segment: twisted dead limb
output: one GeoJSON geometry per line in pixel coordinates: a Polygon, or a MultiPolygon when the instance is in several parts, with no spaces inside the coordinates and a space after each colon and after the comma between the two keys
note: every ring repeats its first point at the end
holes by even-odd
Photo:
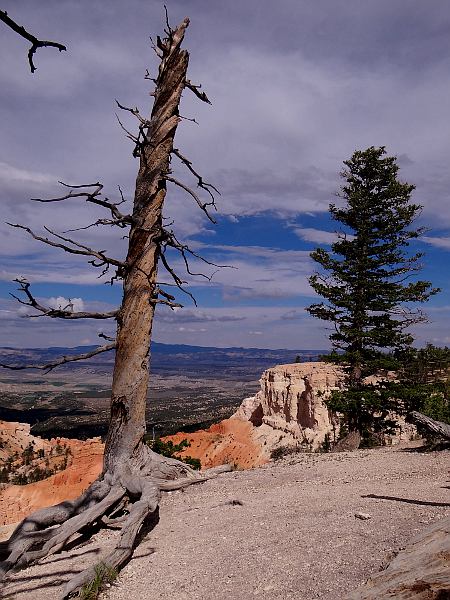
{"type": "MultiPolygon", "coordinates": [[[[129,246],[125,262],[110,258],[102,251],[98,251],[51,231],[52,239],[37,235],[29,228],[17,225],[41,242],[71,253],[90,257],[92,266],[116,266],[123,283],[122,307],[113,315],[117,322],[117,338],[111,345],[116,350],[111,399],[111,415],[104,456],[103,472],[84,494],[75,500],[37,511],[25,519],[16,529],[8,542],[0,546],[3,562],[0,568],[0,575],[4,577],[11,570],[25,566],[61,550],[78,535],[88,533],[99,526],[121,527],[120,541],[107,556],[69,581],[63,593],[64,598],[76,593],[93,578],[100,564],[103,568],[120,569],[131,556],[140,532],[145,525],[156,517],[161,493],[199,483],[230,469],[228,465],[199,474],[183,462],[156,454],[144,442],[150,339],[156,303],[163,302],[175,308],[174,297],[160,289],[157,280],[158,258],[165,264],[164,250],[167,245],[174,247],[185,257],[188,249],[164,229],[162,212],[166,193],[166,184],[175,133],[179,120],[179,102],[184,88],[194,89],[186,79],[189,54],[180,47],[189,22],[186,18],[176,29],[172,29],[167,20],[166,38],[158,38],[155,48],[160,59],[159,73],[155,80],[154,101],[150,119],[140,124],[139,134],[131,139],[139,146],[140,167],[138,171],[132,216],[123,215],[113,203],[99,199],[100,184],[79,187],[71,186],[68,195],[53,201],[84,197],[87,202],[99,204],[110,211],[113,224],[129,226],[129,246]]],[[[23,281],[21,290],[27,299],[22,301],[45,316],[57,318],[74,318],[70,307],[50,310],[34,298],[27,283],[23,281]]],[[[190,160],[181,158],[198,179],[198,185],[210,191],[210,187],[191,167],[190,160]]],[[[208,101],[206,95],[196,93],[201,100],[208,101]]]]}
{"type": "Polygon", "coordinates": [[[26,301],[12,293],[10,295],[21,304],[29,307],[35,310],[37,314],[25,315],[31,318],[42,316],[72,320],[81,319],[94,319],[101,320],[117,317],[117,310],[105,312],[73,311],[73,305],[69,298],[69,303],[64,308],[54,308],[43,305],[34,297],[30,289],[30,284],[26,279],[20,278],[13,280],[19,284],[18,291],[23,293],[26,297],[26,301]]]}
{"type": "Polygon", "coordinates": [[[28,52],[28,57],[31,73],[35,73],[36,69],[33,61],[34,55],[39,48],[46,47],[52,47],[56,48],[61,52],[67,50],[66,46],[60,43],[47,40],[41,40],[26,30],[24,27],[19,25],[10,17],[6,11],[0,10],[0,20],[4,22],[7,26],[20,36],[30,42],[31,46],[28,52]]]}
{"type": "Polygon", "coordinates": [[[114,341],[113,343],[97,347],[93,350],[85,353],[75,355],[63,356],[47,363],[39,363],[33,364],[19,365],[0,363],[0,367],[9,369],[10,370],[21,370],[32,369],[43,370],[46,374],[59,366],[69,363],[88,359],[99,354],[113,350],[117,347],[114,341]]]}

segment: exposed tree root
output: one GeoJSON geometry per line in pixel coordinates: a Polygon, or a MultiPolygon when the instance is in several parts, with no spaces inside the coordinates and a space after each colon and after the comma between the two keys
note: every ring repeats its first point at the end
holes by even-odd
{"type": "Polygon", "coordinates": [[[140,468],[135,464],[132,470],[127,464],[119,474],[106,473],[96,481],[77,499],[37,511],[22,521],[8,541],[0,545],[0,556],[4,561],[0,564],[0,581],[10,572],[27,566],[62,550],[69,545],[73,548],[81,534],[96,526],[120,528],[121,532],[118,543],[109,554],[71,579],[65,587],[62,598],[73,596],[94,578],[99,565],[118,570],[126,564],[131,557],[145,524],[156,519],[162,492],[181,489],[193,484],[203,482],[231,469],[229,465],[211,469],[200,474],[178,460],[163,457],[144,447],[144,451],[140,453],[145,459],[140,468]]]}

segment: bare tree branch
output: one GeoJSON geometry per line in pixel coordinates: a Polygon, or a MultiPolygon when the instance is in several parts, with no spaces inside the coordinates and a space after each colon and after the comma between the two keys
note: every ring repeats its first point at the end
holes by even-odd
{"type": "Polygon", "coordinates": [[[225,268],[236,268],[231,265],[221,265],[210,261],[194,251],[186,244],[181,243],[176,237],[173,231],[165,229],[162,229],[160,240],[160,243],[164,252],[166,247],[171,247],[176,250],[179,251],[183,258],[186,268],[187,273],[192,276],[199,276],[203,277],[209,281],[211,281],[216,271],[211,275],[209,276],[203,273],[195,273],[190,270],[190,267],[186,253],[200,260],[207,265],[215,267],[218,269],[225,268]]]}
{"type": "Polygon", "coordinates": [[[28,41],[32,44],[28,52],[28,57],[31,73],[33,73],[37,70],[33,62],[33,58],[38,48],[45,47],[52,47],[57,48],[60,52],[67,50],[66,46],[60,43],[46,40],[40,40],[30,33],[22,26],[19,25],[9,17],[6,11],[0,10],[0,20],[2,21],[16,33],[28,41]]]}
{"type": "Polygon", "coordinates": [[[97,251],[75,241],[65,237],[53,231],[46,227],[44,229],[57,238],[69,243],[76,247],[71,249],[71,247],[38,235],[32,231],[29,227],[18,224],[7,223],[9,226],[22,229],[28,232],[33,238],[46,244],[55,247],[60,248],[69,253],[78,255],[95,257],[100,263],[96,263],[95,260],[89,261],[94,267],[108,266],[111,265],[118,267],[120,271],[127,268],[126,263],[105,255],[104,251],[97,251]]]}
{"type": "Polygon", "coordinates": [[[109,336],[102,332],[100,332],[99,334],[98,332],[98,337],[105,339],[105,340],[114,342],[117,339],[110,336],[109,336]]]}
{"type": "Polygon", "coordinates": [[[127,135],[127,137],[135,143],[135,147],[133,151],[133,156],[138,157],[143,156],[143,151],[148,142],[148,131],[152,122],[144,117],[140,114],[138,107],[132,108],[122,105],[116,98],[116,104],[121,110],[129,112],[139,120],[138,134],[135,135],[125,128],[117,114],[116,117],[121,128],[127,135]]]}
{"type": "Polygon", "coordinates": [[[196,300],[192,293],[187,290],[183,287],[187,282],[182,280],[172,268],[169,264],[165,255],[164,252],[161,252],[160,257],[162,263],[164,267],[169,274],[172,278],[175,284],[180,290],[191,298],[195,306],[197,306],[196,300]]]}
{"type": "Polygon", "coordinates": [[[213,185],[204,181],[203,177],[194,169],[191,161],[181,154],[181,153],[178,149],[174,148],[172,151],[173,154],[179,158],[179,159],[197,179],[197,185],[207,191],[211,197],[213,201],[213,205],[215,206],[214,201],[215,200],[211,190],[220,195],[219,190],[213,185]]]}
{"type": "Polygon", "coordinates": [[[156,298],[156,303],[160,303],[168,305],[172,310],[175,308],[181,308],[184,306],[174,301],[175,297],[159,287],[158,286],[155,290],[155,296],[163,296],[163,299],[156,298]]]}
{"type": "Polygon", "coordinates": [[[150,121],[141,116],[141,115],[138,108],[137,107],[133,108],[127,107],[123,105],[116,99],[116,103],[118,107],[122,110],[129,112],[138,119],[141,124],[146,127],[150,126],[150,121]]]}
{"type": "Polygon", "coordinates": [[[127,224],[123,223],[122,221],[118,221],[113,219],[99,219],[93,223],[88,224],[88,225],[75,228],[62,231],[63,234],[69,233],[86,230],[95,227],[102,225],[117,226],[121,228],[127,227],[127,224]]]}
{"type": "Polygon", "coordinates": [[[207,103],[211,105],[212,104],[211,102],[204,91],[200,92],[201,86],[202,85],[194,85],[190,80],[186,80],[185,83],[185,87],[192,91],[200,100],[207,103]]]}
{"type": "Polygon", "coordinates": [[[92,351],[77,355],[69,356],[64,356],[52,362],[45,364],[14,365],[11,365],[0,363],[0,367],[12,370],[36,369],[45,371],[47,373],[59,366],[68,363],[88,359],[96,355],[112,350],[116,348],[116,342],[110,344],[98,347],[92,351]]]}
{"type": "Polygon", "coordinates": [[[206,203],[202,203],[200,199],[196,193],[190,188],[181,182],[174,178],[170,176],[165,176],[165,179],[173,183],[181,188],[191,195],[197,203],[200,208],[206,215],[209,220],[214,224],[218,223],[209,213],[207,209],[208,206],[214,205],[213,202],[206,203]]]}
{"type": "Polygon", "coordinates": [[[105,319],[114,318],[118,315],[118,310],[106,312],[91,312],[83,311],[73,312],[73,306],[69,298],[69,303],[66,307],[60,308],[55,308],[47,307],[38,302],[36,298],[32,294],[30,290],[30,283],[25,279],[20,279],[18,278],[13,280],[20,285],[17,291],[24,293],[28,299],[26,301],[11,293],[10,295],[21,304],[32,308],[38,311],[41,314],[31,315],[23,315],[32,318],[44,316],[52,318],[56,318],[72,320],[83,319],[105,319]]]}
{"type": "Polygon", "coordinates": [[[63,196],[48,199],[32,198],[31,200],[36,202],[47,203],[60,202],[68,199],[79,198],[85,198],[87,202],[100,206],[109,210],[115,222],[111,224],[116,224],[120,226],[124,226],[133,222],[132,216],[127,214],[123,214],[117,207],[125,201],[120,185],[119,190],[121,197],[121,202],[116,203],[110,202],[107,198],[103,199],[99,198],[100,195],[103,188],[102,184],[98,182],[92,184],[74,185],[70,185],[60,181],[58,182],[65,187],[70,189],[69,193],[63,196]],[[96,188],[92,191],[87,191],[88,188],[96,188]],[[85,190],[83,191],[74,191],[76,190],[85,190]]]}

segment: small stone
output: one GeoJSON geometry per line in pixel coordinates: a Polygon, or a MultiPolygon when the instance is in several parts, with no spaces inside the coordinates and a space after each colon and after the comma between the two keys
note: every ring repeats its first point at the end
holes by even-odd
{"type": "Polygon", "coordinates": [[[362,520],[368,520],[372,518],[372,515],[371,515],[367,513],[360,512],[356,512],[354,516],[359,519],[362,520]]]}

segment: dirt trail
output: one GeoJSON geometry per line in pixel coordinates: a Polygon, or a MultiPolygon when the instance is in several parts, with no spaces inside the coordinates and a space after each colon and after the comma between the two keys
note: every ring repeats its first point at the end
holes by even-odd
{"type": "MultiPolygon", "coordinates": [[[[327,455],[303,454],[257,469],[226,474],[215,480],[164,496],[159,524],[141,543],[133,558],[104,596],[109,600],[240,600],[245,598],[310,600],[315,598],[338,600],[359,585],[410,538],[428,524],[450,514],[450,507],[429,506],[390,500],[363,498],[364,493],[450,504],[449,481],[450,453],[417,453],[388,448],[327,455]],[[366,521],[355,518],[355,512],[369,513],[372,517],[366,521]]],[[[111,531],[103,531],[83,547],[51,557],[43,563],[16,574],[4,589],[4,596],[20,600],[57,600],[65,579],[105,552],[115,534],[111,531]]]]}

